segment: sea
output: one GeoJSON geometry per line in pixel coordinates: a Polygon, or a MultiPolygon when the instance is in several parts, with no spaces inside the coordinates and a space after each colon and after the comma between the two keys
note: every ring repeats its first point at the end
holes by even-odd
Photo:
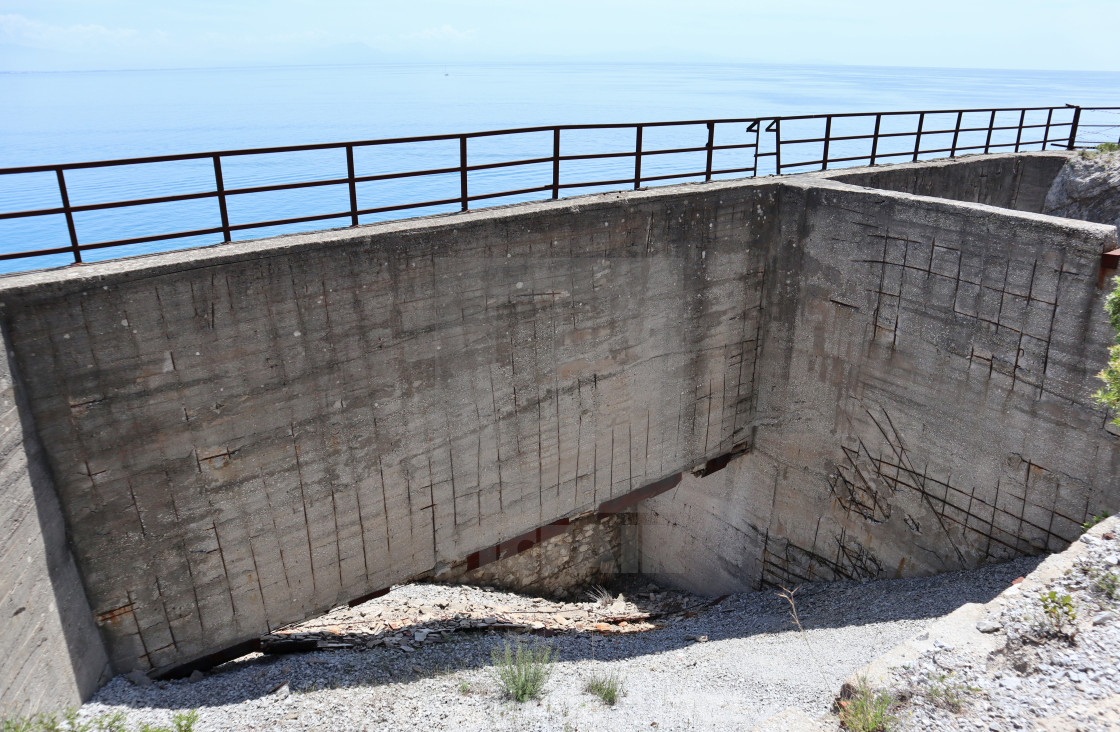
{"type": "MultiPolygon", "coordinates": [[[[627,123],[920,110],[1039,106],[1120,107],[1120,73],[742,64],[454,64],[450,63],[113,71],[0,73],[0,169],[161,155],[460,133],[533,126],[627,123]]],[[[65,181],[72,206],[214,190],[213,161],[207,160],[67,171],[65,181]]],[[[215,197],[188,201],[75,213],[75,231],[81,245],[217,226],[221,220],[215,197]]],[[[223,159],[224,187],[230,189],[346,176],[343,149],[274,155],[246,155],[223,159]]],[[[349,190],[345,184],[296,190],[228,196],[230,224],[349,211],[349,190]]],[[[458,166],[458,141],[357,147],[354,165],[358,176],[458,166]]],[[[460,196],[458,172],[359,184],[359,209],[460,196]]],[[[0,254],[69,246],[64,216],[0,218],[0,254]]],[[[60,206],[55,173],[5,174],[0,170],[0,213],[60,206]]],[[[551,156],[553,137],[546,132],[470,140],[470,164],[551,156]]],[[[470,195],[548,185],[553,167],[545,164],[471,172],[470,195]]],[[[633,151],[634,128],[564,132],[562,155],[633,151]]],[[[563,182],[629,179],[635,174],[632,156],[564,162],[563,182]]],[[[84,262],[217,243],[220,233],[82,252],[84,262]]],[[[643,151],[705,145],[705,126],[644,129],[643,151]]],[[[644,156],[643,176],[702,171],[704,152],[644,156]]],[[[347,217],[235,232],[235,239],[350,225],[347,217]]],[[[0,273],[72,263],[70,254],[0,260],[0,273]]],[[[457,202],[439,206],[363,215],[360,223],[457,210],[457,202]]],[[[1120,109],[1094,115],[1100,141],[1120,139],[1120,109]]],[[[743,123],[718,127],[716,145],[749,143],[755,136],[743,123]]],[[[753,150],[720,150],[714,168],[733,169],[751,165],[753,150]]],[[[867,134],[873,117],[834,120],[832,134],[867,134]]],[[[814,120],[799,131],[784,124],[782,136],[820,137],[824,120],[814,120]]],[[[832,148],[832,157],[867,155],[865,140],[832,148]]],[[[885,141],[881,152],[904,154],[915,142],[912,136],[885,141]]],[[[538,192],[474,202],[472,208],[549,196],[538,192]]],[[[632,186],[614,183],[563,190],[564,196],[632,186]]],[[[956,115],[928,116],[926,131],[952,126],[956,115]]],[[[915,121],[891,117],[882,130],[903,129],[915,121]]],[[[997,125],[1018,123],[1018,113],[1001,117],[997,125]]],[[[819,152],[810,144],[802,159],[811,160],[819,152]]],[[[979,145],[980,131],[960,141],[979,145]]],[[[974,124],[986,128],[988,115],[977,115],[974,124]]],[[[782,149],[787,164],[797,151],[782,149]]],[[[1011,140],[997,131],[995,142],[1011,140]]],[[[760,164],[758,175],[774,172],[760,164]]]]}

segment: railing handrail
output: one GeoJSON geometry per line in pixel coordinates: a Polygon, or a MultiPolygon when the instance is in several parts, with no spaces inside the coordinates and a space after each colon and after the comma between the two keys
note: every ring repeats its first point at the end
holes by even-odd
{"type": "Polygon", "coordinates": [[[66,163],[0,168],[0,174],[18,174],[40,172],[52,172],[58,169],[71,170],[211,158],[215,156],[229,157],[364,147],[397,144],[457,140],[464,137],[470,139],[496,136],[539,132],[635,128],[639,126],[652,127],[736,124],[777,120],[792,121],[813,119],[882,116],[906,116],[910,115],[1021,111],[1044,111],[1054,109],[1082,109],[1090,111],[1120,111],[1120,107],[1076,107],[1072,105],[1044,107],[1021,107],[873,112],[854,112],[819,115],[770,116],[662,121],[547,125],[444,134],[370,139],[338,142],[233,149],[66,163]]]}
{"type": "Polygon", "coordinates": [[[0,168],[0,174],[48,172],[61,168],[65,170],[177,161],[212,158],[214,156],[229,157],[363,147],[424,142],[450,141],[462,138],[472,139],[504,135],[527,134],[539,132],[612,129],[625,129],[637,127],[691,126],[709,124],[735,124],[748,123],[768,118],[753,118],[738,118],[665,121],[653,122],[551,125],[476,131],[472,132],[360,140],[344,142],[312,143],[298,145],[250,148],[179,154],[171,154],[141,157],[5,168],[0,168]]]}
{"type": "Polygon", "coordinates": [[[834,113],[822,115],[769,116],[625,123],[544,125],[448,134],[426,135],[123,158],[107,160],[0,168],[0,176],[54,172],[61,206],[15,211],[0,211],[0,220],[62,215],[66,221],[70,245],[20,252],[0,252],[0,260],[68,253],[80,264],[82,251],[218,233],[228,242],[235,232],[274,226],[349,218],[351,226],[359,225],[359,216],[458,204],[461,210],[469,210],[472,202],[537,193],[556,199],[563,190],[608,186],[641,187],[644,183],[695,178],[711,181],[713,175],[759,175],[759,159],[773,158],[774,173],[862,161],[872,165],[884,160],[907,158],[916,161],[925,156],[1011,149],[1016,152],[1033,146],[1075,149],[1081,129],[1119,129],[1120,125],[1082,124],[1082,112],[1116,112],[1120,107],[1081,107],[1068,104],[1048,107],[1014,107],[834,113]],[[207,159],[212,160],[214,189],[183,193],[73,205],[70,200],[65,173],[69,171],[207,159]],[[206,199],[217,198],[221,225],[84,244],[78,238],[74,213],[206,199]],[[346,176],[227,188],[223,175],[222,159],[322,150],[345,150],[346,176]],[[227,203],[229,197],[321,186],[347,186],[349,197],[347,211],[290,217],[278,220],[232,223],[227,203]],[[357,148],[444,141],[458,143],[458,165],[358,176],[353,155],[357,148]],[[459,174],[459,196],[389,205],[359,207],[357,187],[358,183],[459,174]],[[551,132],[552,153],[521,159],[469,163],[469,141],[483,138],[551,132]],[[552,163],[551,181],[518,189],[471,194],[470,172],[552,163]],[[561,154],[562,132],[634,129],[634,148],[617,152],[561,154]],[[562,181],[559,165],[564,162],[634,158],[633,176],[589,181],[562,181]],[[643,132],[649,128],[705,126],[705,139],[685,147],[648,149],[643,144],[643,132]],[[704,170],[643,174],[643,159],[679,153],[704,153],[704,170]],[[824,136],[782,138],[782,123],[823,120],[824,136]],[[715,145],[716,126],[746,124],[745,133],[754,133],[754,141],[715,145]],[[753,164],[719,168],[713,164],[715,151],[753,150],[753,164]],[[834,133],[834,120],[875,118],[874,132],[868,134],[834,133]],[[820,159],[783,161],[783,146],[822,144],[820,159]],[[871,141],[870,154],[837,154],[835,144],[862,140],[871,141]],[[883,130],[883,119],[916,116],[916,129],[883,130]],[[879,141],[913,136],[915,143],[904,151],[883,151],[879,141]],[[957,115],[953,127],[931,129],[926,125],[932,115],[957,115]],[[952,145],[923,148],[923,140],[952,133],[952,145]],[[961,144],[961,133],[985,133],[984,144],[961,144]],[[1018,112],[1018,124],[997,123],[997,114],[1018,112]],[[987,114],[987,124],[964,121],[964,114],[987,114]],[[1028,112],[1046,112],[1046,122],[1027,121],[1028,112]],[[1014,142],[1003,142],[994,134],[1016,130],[1014,142]],[[1041,139],[1024,139],[1024,133],[1042,129],[1041,139]],[[768,143],[763,151],[763,135],[768,143]]]}

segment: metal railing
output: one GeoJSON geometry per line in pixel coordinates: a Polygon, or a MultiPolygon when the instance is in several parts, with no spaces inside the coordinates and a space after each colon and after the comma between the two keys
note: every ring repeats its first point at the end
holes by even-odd
{"type": "Polygon", "coordinates": [[[256,229],[337,220],[357,227],[360,218],[425,208],[470,210],[476,204],[513,198],[558,199],[564,191],[592,188],[640,188],[649,183],[777,174],[835,167],[993,152],[1078,148],[1120,138],[1120,121],[1099,116],[1120,114],[1120,107],[1034,107],[762,117],[625,124],[539,126],[448,135],[436,135],[185,154],[0,169],[0,182],[15,176],[52,173],[57,185],[58,205],[22,210],[0,210],[0,220],[63,217],[69,241],[34,249],[0,252],[0,261],[63,254],[81,264],[85,251],[216,235],[229,242],[238,233],[256,229]],[[131,166],[148,166],[187,161],[212,165],[213,189],[75,204],[66,174],[131,166]],[[205,200],[215,200],[213,225],[98,241],[81,240],[76,214],[205,200]],[[312,151],[343,151],[346,170],[324,178],[228,187],[223,166],[246,156],[275,156],[312,151]],[[334,186],[341,190],[335,211],[260,220],[234,221],[229,207],[238,197],[334,186]],[[457,143],[458,156],[434,167],[376,173],[359,172],[355,155],[396,146],[416,146],[428,143],[457,143]],[[458,191],[432,199],[367,202],[378,205],[360,205],[360,185],[406,179],[413,180],[458,177],[458,191]],[[551,144],[534,155],[511,160],[471,159],[469,149],[488,138],[527,138],[551,140],[551,144]],[[565,140],[586,132],[632,135],[633,146],[596,152],[567,152],[565,140]],[[514,180],[507,172],[519,168],[537,172],[535,184],[481,191],[472,190],[472,179],[495,172],[514,180]],[[612,174],[586,177],[561,172],[565,166],[592,161],[612,174]],[[687,142],[675,146],[649,146],[648,135],[668,131],[687,142]],[[1097,114],[1098,122],[1085,121],[1082,114],[1097,114]],[[731,131],[733,140],[716,144],[731,131]],[[668,165],[670,157],[685,164],[668,165]]]}

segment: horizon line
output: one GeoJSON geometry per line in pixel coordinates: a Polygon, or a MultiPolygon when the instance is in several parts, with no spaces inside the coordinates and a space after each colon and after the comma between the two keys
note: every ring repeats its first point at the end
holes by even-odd
{"type": "Polygon", "coordinates": [[[81,69],[0,69],[0,74],[46,74],[199,71],[305,68],[412,66],[416,67],[437,66],[446,68],[450,66],[597,66],[603,65],[622,66],[757,66],[780,67],[920,70],[927,71],[961,71],[1043,73],[1088,73],[1120,76],[1120,70],[1053,68],[983,67],[953,66],[886,65],[817,62],[732,61],[728,60],[644,61],[625,61],[606,59],[587,59],[575,61],[550,60],[545,57],[519,61],[490,59],[480,59],[468,61],[394,61],[388,60],[352,62],[245,64],[103,68],[81,69]]]}

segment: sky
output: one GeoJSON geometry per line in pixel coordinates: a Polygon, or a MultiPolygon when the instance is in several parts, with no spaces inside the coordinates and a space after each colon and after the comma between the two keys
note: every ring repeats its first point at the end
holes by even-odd
{"type": "Polygon", "coordinates": [[[1094,34],[1093,27],[1114,28],[1120,18],[1120,0],[938,0],[929,3],[906,0],[766,0],[551,0],[190,0],[0,0],[0,71],[133,69],[312,64],[388,63],[669,62],[764,63],[1120,71],[1120,58],[1110,34],[1094,34]]]}

